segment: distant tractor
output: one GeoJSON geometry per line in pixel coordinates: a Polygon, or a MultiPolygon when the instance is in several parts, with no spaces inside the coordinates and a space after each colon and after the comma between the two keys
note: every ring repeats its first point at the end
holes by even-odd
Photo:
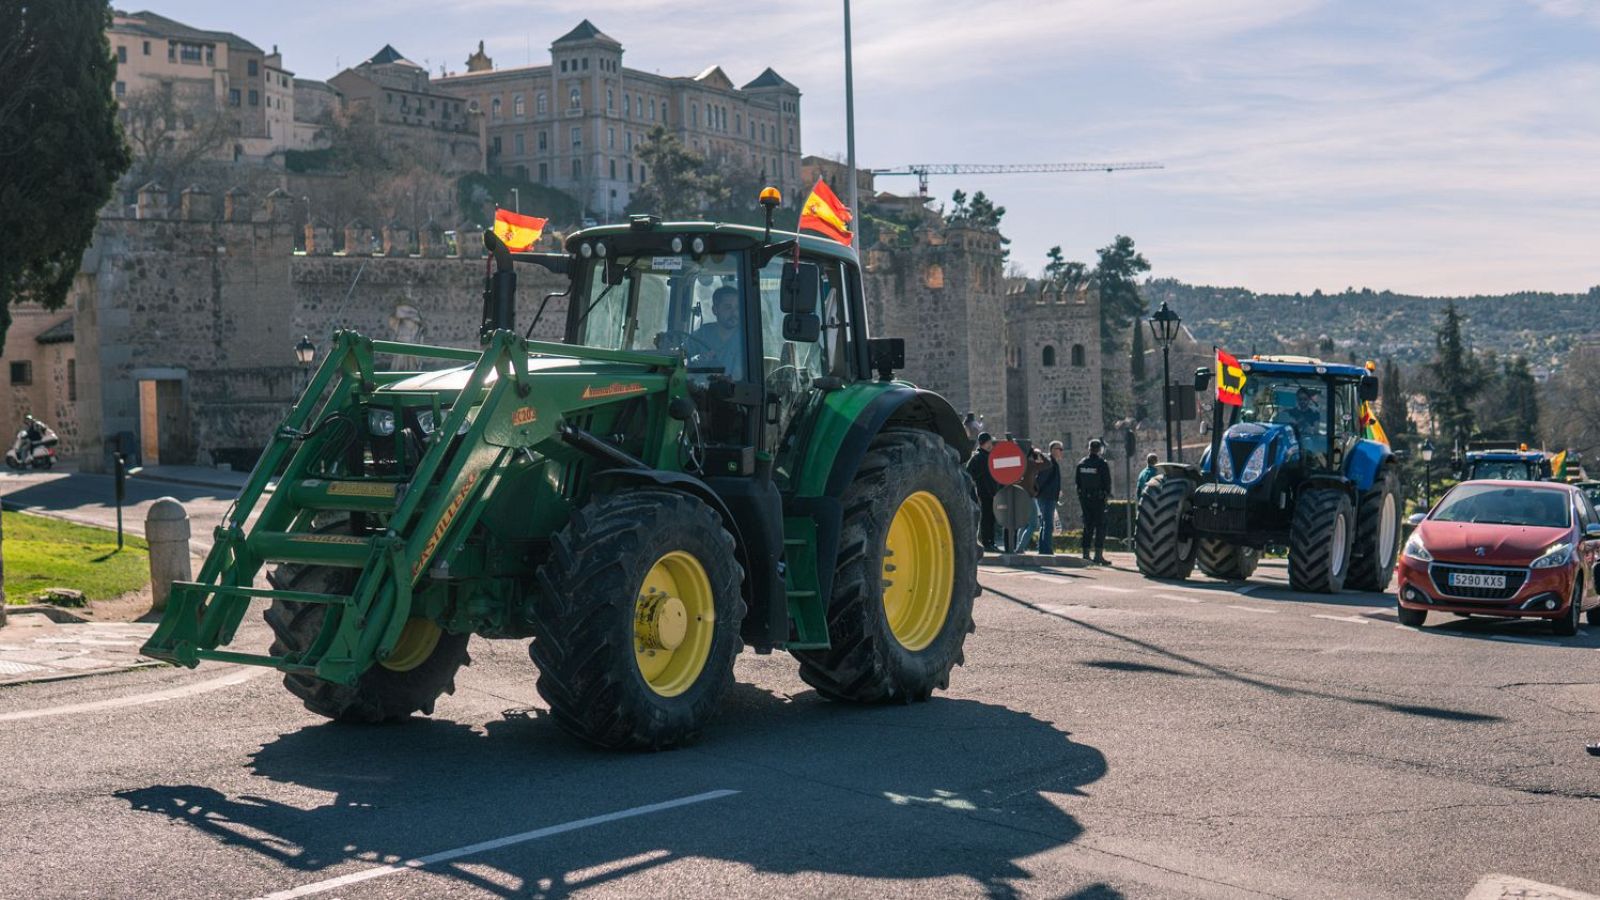
{"type": "Polygon", "coordinates": [[[1461,481],[1493,479],[1525,481],[1538,481],[1549,480],[1553,477],[1550,461],[1541,451],[1529,450],[1527,443],[1510,442],[1470,443],[1461,460],[1459,468],[1461,481]]]}
{"type": "MultiPolygon", "coordinates": [[[[1332,593],[1347,587],[1365,591],[1386,591],[1392,577],[1400,539],[1401,479],[1388,445],[1365,437],[1360,406],[1377,397],[1378,380],[1362,367],[1326,363],[1308,357],[1260,357],[1240,363],[1245,376],[1239,406],[1215,404],[1211,446],[1198,465],[1164,462],[1139,501],[1135,560],[1145,576],[1167,579],[1186,579],[1197,564],[1209,576],[1232,580],[1249,579],[1265,546],[1288,546],[1290,584],[1295,590],[1332,593]]],[[[1205,390],[1212,373],[1204,369],[1196,374],[1196,390],[1205,390]]]]}
{"type": "Polygon", "coordinates": [[[868,703],[920,702],[947,685],[972,625],[977,557],[975,488],[961,465],[970,445],[957,413],[943,397],[892,378],[905,359],[903,341],[868,337],[861,271],[854,251],[831,240],[771,231],[776,192],[768,190],[767,229],[646,217],[574,233],[560,254],[511,254],[492,233],[484,236],[498,271],[486,278],[480,349],[468,350],[377,341],[345,330],[263,453],[195,582],[174,585],[166,612],[144,653],[190,667],[205,659],[273,667],[312,712],[345,722],[402,720],[452,691],[471,636],[530,639],[540,692],[560,728],[608,749],[681,745],[701,732],[733,678],[733,660],[742,647],[792,652],[804,680],[830,699],[868,703]],[[538,265],[568,277],[565,344],[526,340],[515,331],[515,262],[538,265]],[[227,649],[252,599],[265,599],[274,642],[266,655],[227,649]],[[389,371],[388,359],[425,360],[434,371],[389,371]],[[253,586],[264,565],[271,588],[253,586]]]}

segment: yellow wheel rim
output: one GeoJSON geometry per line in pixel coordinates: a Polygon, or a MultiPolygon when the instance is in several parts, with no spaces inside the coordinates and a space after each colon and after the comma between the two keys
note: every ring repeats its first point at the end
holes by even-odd
{"type": "Polygon", "coordinates": [[[380,662],[381,666],[392,671],[401,672],[410,671],[423,663],[432,655],[441,636],[441,629],[431,620],[423,618],[412,618],[407,621],[390,655],[380,662]]]}
{"type": "Polygon", "coordinates": [[[645,577],[635,603],[634,634],[636,664],[646,684],[659,696],[672,697],[684,693],[698,679],[710,655],[715,622],[715,604],[709,577],[698,559],[685,551],[672,551],[657,560],[645,577]]]}
{"type": "Polygon", "coordinates": [[[934,495],[926,491],[918,491],[907,497],[894,516],[887,535],[883,563],[883,602],[889,627],[896,640],[908,650],[919,651],[931,644],[943,629],[948,615],[954,582],[955,550],[950,522],[943,506],[934,495]]]}

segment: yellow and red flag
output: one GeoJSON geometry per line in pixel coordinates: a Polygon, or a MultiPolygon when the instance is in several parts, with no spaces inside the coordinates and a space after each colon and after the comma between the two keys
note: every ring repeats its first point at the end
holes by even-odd
{"type": "Polygon", "coordinates": [[[1363,401],[1360,408],[1360,416],[1365,438],[1388,445],[1389,441],[1378,417],[1369,401],[1363,401]]]}
{"type": "Polygon", "coordinates": [[[820,177],[802,207],[798,228],[802,230],[812,230],[847,246],[851,244],[853,237],[849,225],[853,218],[851,211],[845,206],[820,177]]]}
{"type": "Polygon", "coordinates": [[[1568,476],[1567,467],[1568,454],[1566,450],[1563,450],[1550,459],[1553,479],[1560,481],[1565,481],[1568,476]]]}
{"type": "Polygon", "coordinates": [[[524,215],[503,209],[497,208],[493,228],[494,232],[511,252],[524,252],[532,248],[538,240],[548,219],[524,215]]]}
{"type": "Polygon", "coordinates": [[[1242,406],[1242,390],[1246,380],[1246,376],[1238,360],[1218,347],[1216,351],[1215,369],[1216,377],[1216,401],[1225,405],[1242,406]]]}

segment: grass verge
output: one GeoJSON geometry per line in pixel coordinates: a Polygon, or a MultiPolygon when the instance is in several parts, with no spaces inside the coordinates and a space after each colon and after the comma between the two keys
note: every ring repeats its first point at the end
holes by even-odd
{"type": "Polygon", "coordinates": [[[87,600],[106,600],[144,587],[150,581],[147,545],[143,538],[127,535],[123,550],[116,549],[116,532],[23,513],[7,511],[0,513],[3,523],[4,586],[8,605],[28,603],[49,587],[67,587],[83,591],[87,600]]]}

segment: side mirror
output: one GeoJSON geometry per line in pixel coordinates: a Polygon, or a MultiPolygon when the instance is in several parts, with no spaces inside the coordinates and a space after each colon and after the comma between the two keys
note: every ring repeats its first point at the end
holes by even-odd
{"type": "Polygon", "coordinates": [[[1600,523],[1587,523],[1584,528],[1584,539],[1600,539],[1600,523]]]}
{"type": "Polygon", "coordinates": [[[1373,402],[1378,400],[1379,396],[1379,383],[1377,377],[1370,375],[1366,375],[1361,377],[1359,385],[1359,396],[1362,401],[1367,402],[1373,402]]]}
{"type": "Polygon", "coordinates": [[[1198,368],[1195,372],[1193,384],[1196,394],[1203,393],[1209,385],[1213,374],[1211,369],[1207,368],[1198,368]]]}
{"type": "Polygon", "coordinates": [[[814,343],[819,340],[821,332],[820,318],[813,312],[809,313],[790,313],[785,315],[783,319],[783,339],[786,341],[804,343],[814,343]]]}
{"type": "Polygon", "coordinates": [[[1415,513],[1407,518],[1408,524],[1414,527],[1420,525],[1426,517],[1426,513],[1415,513]]]}
{"type": "Polygon", "coordinates": [[[791,263],[783,265],[780,288],[780,306],[782,312],[815,315],[820,288],[820,270],[815,264],[803,263],[797,265],[791,263]]]}

